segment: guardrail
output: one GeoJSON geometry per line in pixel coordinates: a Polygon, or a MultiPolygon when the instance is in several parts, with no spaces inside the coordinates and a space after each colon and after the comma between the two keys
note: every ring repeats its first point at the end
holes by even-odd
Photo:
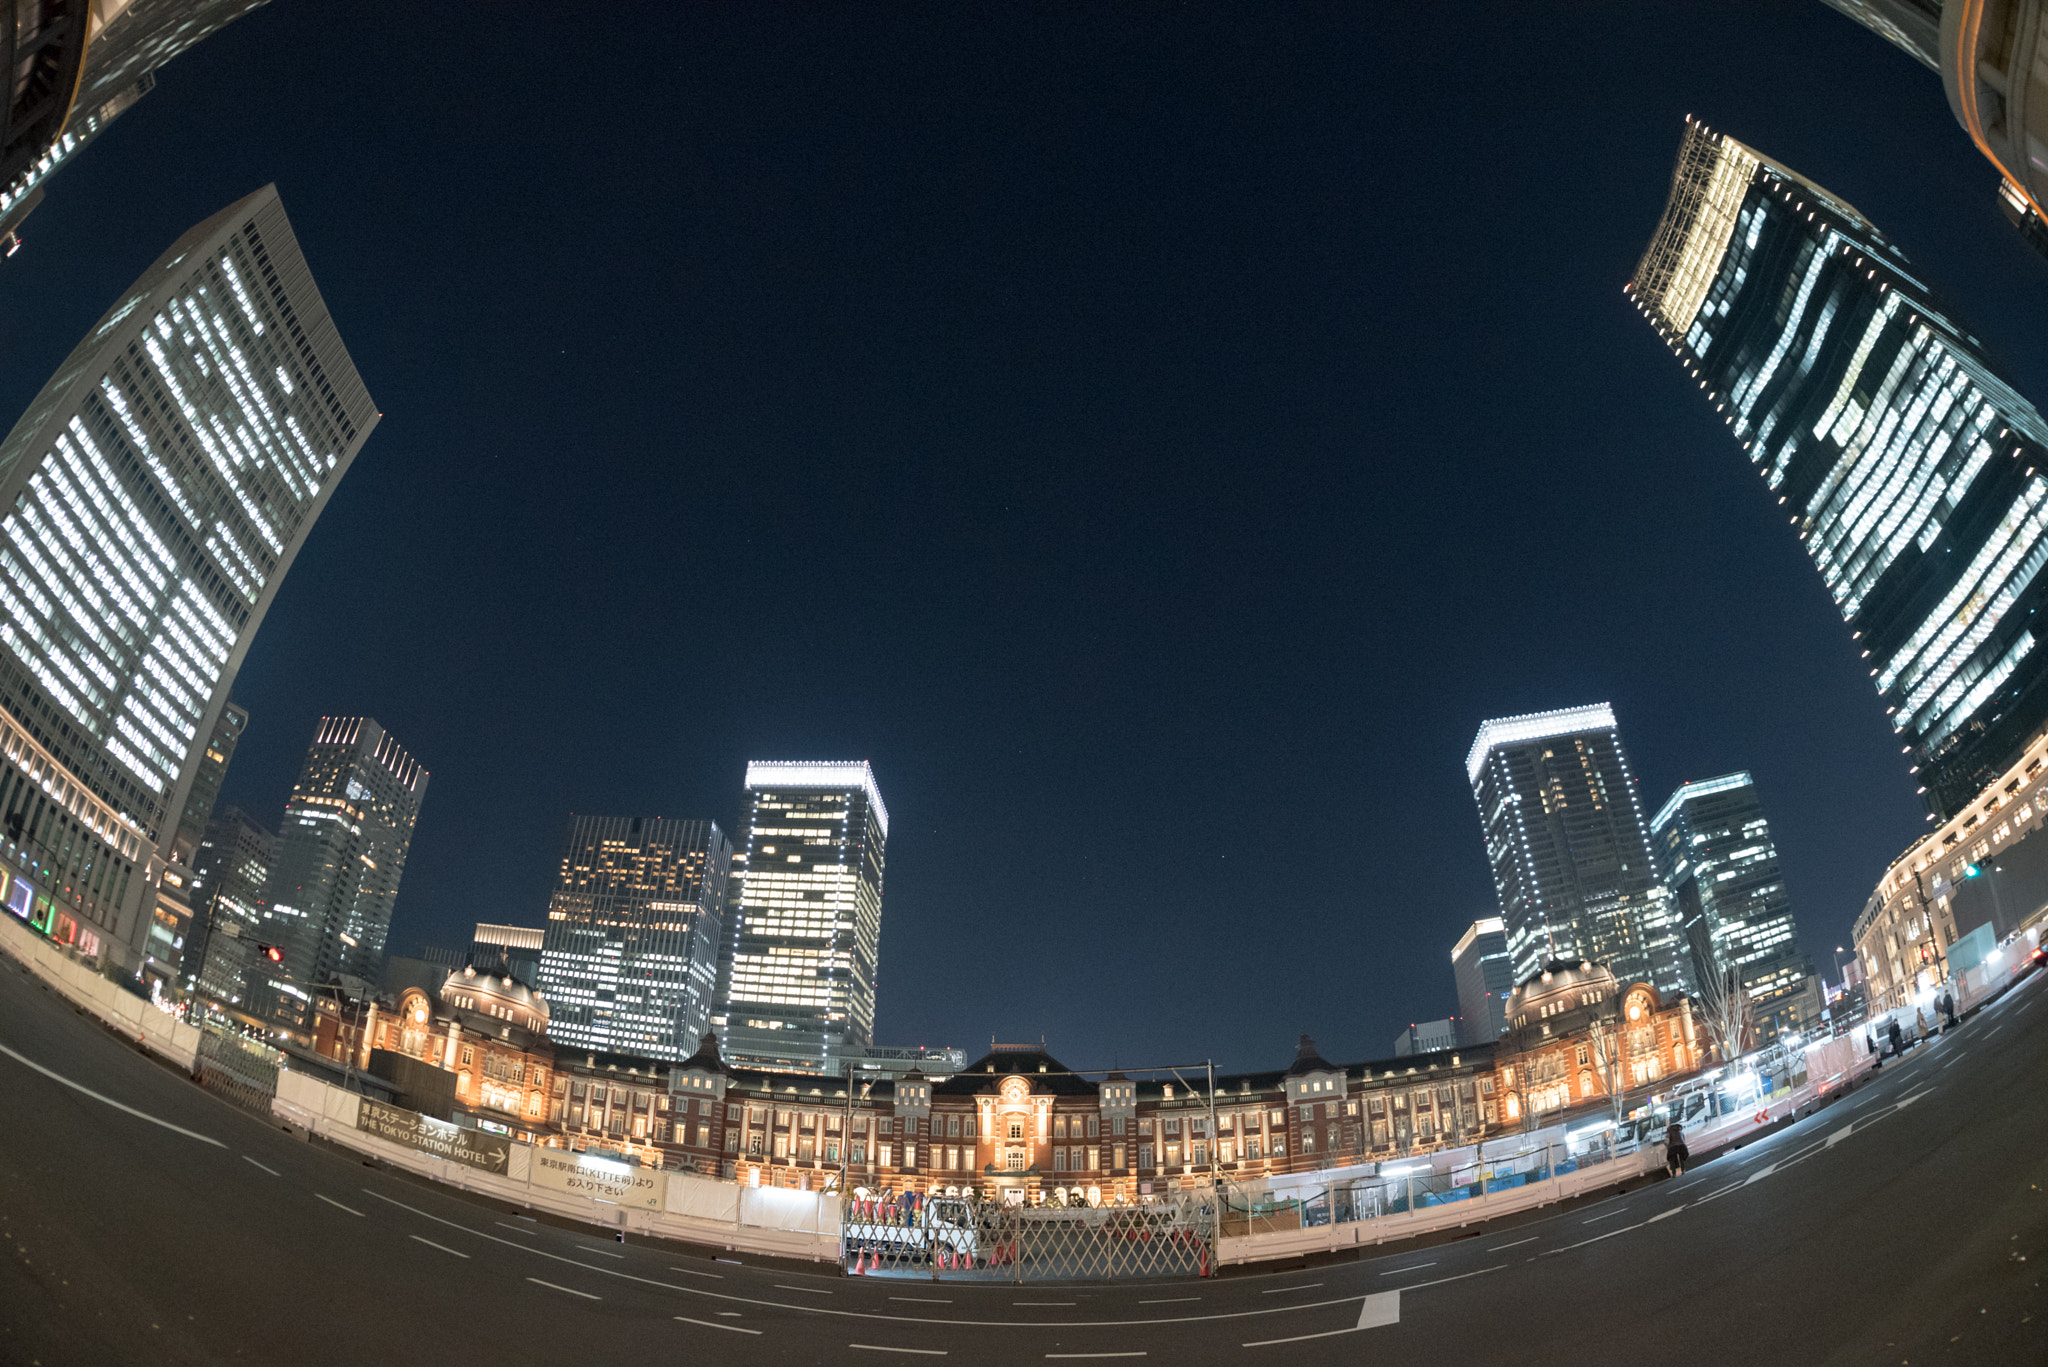
{"type": "Polygon", "coordinates": [[[108,979],[8,913],[0,912],[0,949],[26,966],[36,977],[58,991],[65,999],[147,1050],[173,1062],[189,1074],[193,1070],[200,1039],[199,1028],[183,1023],[145,998],[108,979]]]}
{"type": "Polygon", "coordinates": [[[745,1187],[733,1182],[635,1166],[560,1149],[535,1146],[417,1115],[297,1072],[280,1072],[273,1114],[279,1119],[347,1149],[426,1178],[523,1208],[573,1220],[611,1232],[629,1232],[736,1252],[823,1262],[838,1261],[839,1221],[837,1194],[745,1187]]]}

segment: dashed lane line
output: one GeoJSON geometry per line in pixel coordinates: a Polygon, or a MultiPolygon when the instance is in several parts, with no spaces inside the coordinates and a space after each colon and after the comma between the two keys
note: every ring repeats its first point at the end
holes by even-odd
{"type": "Polygon", "coordinates": [[[951,1299],[899,1296],[892,1296],[888,1298],[893,1301],[940,1304],[952,1304],[951,1299]]]}
{"type": "Polygon", "coordinates": [[[1365,1329],[1399,1323],[1400,1292],[1396,1290],[1368,1295],[1362,1304],[1358,1321],[1355,1325],[1342,1329],[1243,1343],[1244,1347],[1272,1346],[1352,1333],[1365,1329]]]}
{"type": "Polygon", "coordinates": [[[601,1300],[600,1296],[528,1276],[525,1280],[542,1286],[586,1299],[601,1300]]]}
{"type": "Polygon", "coordinates": [[[1623,1227],[1581,1242],[1546,1251],[1542,1256],[1551,1256],[1599,1242],[1642,1227],[1649,1222],[1645,1221],[1634,1225],[1623,1227]]]}
{"type": "Polygon", "coordinates": [[[463,1259],[468,1259],[471,1255],[415,1234],[408,1237],[427,1246],[463,1259]]]}
{"type": "Polygon", "coordinates": [[[624,1260],[625,1255],[616,1252],[578,1245],[578,1249],[582,1252],[624,1260]]]}
{"type": "Polygon", "coordinates": [[[1203,1299],[1197,1295],[1192,1297],[1182,1297],[1142,1300],[1137,1303],[1142,1305],[1195,1302],[1203,1299]]]}
{"type": "Polygon", "coordinates": [[[273,1176],[282,1176],[278,1171],[245,1154],[242,1156],[244,1161],[273,1176]]]}
{"type": "Polygon", "coordinates": [[[1311,1283],[1264,1290],[1260,1294],[1264,1295],[1281,1294],[1321,1287],[1323,1283],[1311,1283]]]}
{"type": "Polygon", "coordinates": [[[918,1355],[941,1356],[947,1355],[946,1350],[938,1350],[850,1343],[848,1347],[852,1349],[869,1351],[918,1355]]]}
{"type": "Polygon", "coordinates": [[[359,1218],[365,1218],[364,1213],[347,1206],[322,1194],[314,1193],[317,1198],[336,1208],[359,1218]]]}
{"type": "Polygon", "coordinates": [[[1436,1262],[1432,1261],[1427,1263],[1412,1265],[1405,1267],[1381,1272],[1377,1275],[1383,1276],[1400,1275],[1436,1266],[1436,1262]]]}
{"type": "Polygon", "coordinates": [[[1145,1357],[1149,1354],[1144,1350],[1124,1350],[1122,1351],[1076,1352],[1067,1353],[1049,1352],[1043,1355],[1048,1359],[1087,1359],[1145,1357]]]}
{"type": "MultiPolygon", "coordinates": [[[[777,1301],[671,1283],[604,1266],[582,1263],[566,1256],[534,1248],[437,1215],[366,1187],[367,1195],[435,1223],[540,1257],[620,1280],[727,1302],[826,1316],[956,1328],[1062,1328],[1089,1329],[1205,1323],[1293,1313],[1366,1300],[1370,1296],[1358,1294],[1261,1309],[1138,1319],[1059,1321],[1039,1320],[972,1320],[883,1313],[777,1301]]],[[[1502,1270],[1506,1263],[1418,1283],[1403,1289],[1409,1293],[1502,1270]]],[[[527,1278],[549,1287],[556,1285],[527,1278]]]]}
{"type": "Polygon", "coordinates": [[[1496,1246],[1486,1251],[1490,1253],[1520,1246],[1536,1240],[1542,1236],[1530,1236],[1505,1244],[1496,1246]]]}
{"type": "Polygon", "coordinates": [[[1643,1224],[1655,1223],[1680,1213],[1685,1207],[1682,1205],[1671,1208],[1649,1218],[1643,1224]]]}
{"type": "Polygon", "coordinates": [[[759,1336],[764,1331],[738,1326],[732,1326],[720,1324],[714,1321],[707,1321],[679,1315],[672,1317],[677,1321],[734,1332],[759,1336]]]}
{"type": "Polygon", "coordinates": [[[715,1274],[687,1268],[672,1266],[669,1270],[701,1278],[724,1280],[723,1274],[715,1274]]]}
{"type": "Polygon", "coordinates": [[[1778,1168],[1778,1163],[1774,1161],[1748,1176],[1742,1184],[1744,1186],[1751,1185],[1768,1177],[1778,1168]]]}
{"type": "Polygon", "coordinates": [[[164,1120],[114,1099],[61,1075],[5,1045],[0,1043],[0,1052],[58,1083],[81,1093],[113,1108],[188,1137],[223,1148],[227,1147],[222,1141],[164,1120]]]}
{"type": "Polygon", "coordinates": [[[1618,1207],[1593,1216],[1581,1222],[1583,1224],[1589,1224],[1624,1212],[1625,1207],[1618,1207]]]}
{"type": "Polygon", "coordinates": [[[826,1289],[805,1287],[782,1284],[771,1284],[777,1289],[800,1292],[808,1294],[814,1294],[833,1295],[832,1291],[826,1289]]]}
{"type": "Polygon", "coordinates": [[[1012,1306],[1049,1307],[1073,1307],[1076,1302],[1056,1302],[1032,1301],[1030,1302],[1012,1302],[1012,1306]]]}

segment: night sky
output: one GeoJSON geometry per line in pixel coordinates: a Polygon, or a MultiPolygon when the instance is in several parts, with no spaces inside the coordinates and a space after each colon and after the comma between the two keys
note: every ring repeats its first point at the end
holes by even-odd
{"type": "Polygon", "coordinates": [[[1611,699],[1649,812],[1681,781],[1750,768],[1766,802],[1808,949],[1824,972],[1880,872],[1926,826],[1904,760],[1822,583],[1734,442],[1621,292],[1660,214],[1687,112],[1789,164],[1870,214],[1950,297],[2023,394],[2048,399],[2048,270],[1997,212],[1994,177],[1948,112],[1938,78],[1815,1],[1436,6],[640,6],[630,17],[451,2],[370,17],[342,0],[276,0],[163,69],[154,92],[51,184],[0,278],[0,412],[12,420],[116,295],[187,226],[274,180],[342,334],[384,415],[284,584],[234,689],[253,716],[223,797],[275,823],[319,714],[373,714],[433,773],[391,932],[393,949],[462,944],[477,919],[539,924],[570,811],[738,819],[746,760],[869,758],[891,812],[879,1011],[882,1042],[963,1045],[1039,1037],[1071,1065],[1281,1067],[1304,1030],[1333,1058],[1384,1058],[1399,1028],[1456,1010],[1449,947],[1494,901],[1463,757],[1482,718],[1611,699]]]}

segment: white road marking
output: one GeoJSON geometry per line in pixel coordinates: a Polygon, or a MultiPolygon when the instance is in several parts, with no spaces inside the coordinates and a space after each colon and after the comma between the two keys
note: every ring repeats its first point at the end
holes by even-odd
{"type": "Polygon", "coordinates": [[[154,1116],[106,1096],[51,1070],[19,1053],[6,1045],[0,1043],[0,1051],[18,1062],[59,1083],[116,1109],[178,1133],[223,1148],[228,1147],[221,1141],[154,1116]]]}
{"type": "Polygon", "coordinates": [[[849,1348],[860,1350],[922,1355],[947,1356],[946,1350],[937,1350],[849,1343],[849,1348]]]}
{"type": "Polygon", "coordinates": [[[579,1251],[623,1260],[626,1256],[612,1251],[585,1246],[578,1246],[579,1251]]]}
{"type": "Polygon", "coordinates": [[[1123,1351],[1061,1353],[1049,1352],[1044,1355],[1046,1359],[1086,1359],[1143,1357],[1149,1354],[1143,1350],[1127,1350],[1123,1351]]]}
{"type": "Polygon", "coordinates": [[[1852,1134],[1856,1128],[1853,1122],[1829,1134],[1826,1140],[1826,1147],[1831,1148],[1852,1134]]]}
{"type": "Polygon", "coordinates": [[[1194,1302],[1199,1301],[1202,1297],[1180,1297],[1146,1300],[1141,1300],[1138,1304],[1160,1304],[1194,1302]]]}
{"type": "Polygon", "coordinates": [[[282,1176],[279,1172],[275,1170],[247,1155],[242,1155],[245,1161],[249,1163],[272,1176],[282,1176]]]}
{"type": "Polygon", "coordinates": [[[1075,1302],[1012,1302],[1013,1306],[1059,1306],[1070,1307],[1076,1304],[1075,1302]]]}
{"type": "Polygon", "coordinates": [[[1644,1224],[1657,1222],[1675,1215],[1686,1207],[1682,1205],[1667,1210],[1651,1217],[1644,1224]]]}
{"type": "Polygon", "coordinates": [[[1414,1271],[1436,1266],[1436,1262],[1432,1261],[1427,1263],[1412,1265],[1379,1273],[1380,1276],[1399,1275],[1414,1271]]]}
{"type": "Polygon", "coordinates": [[[321,1194],[314,1193],[319,1199],[354,1216],[364,1217],[364,1213],[354,1209],[321,1194]]]}
{"type": "Polygon", "coordinates": [[[816,1294],[833,1295],[832,1291],[824,1289],[795,1286],[783,1284],[773,1284],[776,1289],[802,1292],[810,1294],[816,1294]]]}
{"type": "Polygon", "coordinates": [[[1935,1086],[1928,1086],[1902,1099],[1896,1103],[1897,1108],[1902,1109],[1935,1090],[1935,1086]]]}
{"type": "Polygon", "coordinates": [[[1311,1283],[1266,1290],[1261,1292],[1262,1295],[1280,1294],[1321,1287],[1323,1283],[1311,1283]]]}
{"type": "Polygon", "coordinates": [[[1617,1207],[1582,1221],[1582,1224],[1589,1224],[1616,1214],[1624,1213],[1625,1208],[1621,1207],[1617,1207]]]}
{"type": "Polygon", "coordinates": [[[1399,1323],[1400,1291],[1372,1293],[1364,1298],[1357,1324],[1349,1328],[1243,1343],[1244,1347],[1272,1346],[1352,1333],[1365,1329],[1399,1323]]]}
{"type": "Polygon", "coordinates": [[[1591,1243],[1605,1240],[1641,1227],[1648,1222],[1642,1222],[1635,1225],[1623,1227],[1581,1242],[1555,1249],[1546,1251],[1543,1256],[1549,1256],[1589,1245],[1591,1243]]]}
{"type": "Polygon", "coordinates": [[[701,1326],[759,1336],[764,1331],[738,1326],[730,1326],[718,1324],[714,1321],[707,1321],[679,1315],[672,1317],[677,1321],[690,1323],[701,1326]]]}
{"type": "Polygon", "coordinates": [[[438,1243],[415,1234],[410,1236],[414,1240],[427,1246],[460,1258],[468,1259],[471,1255],[438,1243]]]}
{"type": "MultiPolygon", "coordinates": [[[[425,1219],[488,1241],[619,1280],[723,1301],[816,1315],[952,1328],[1062,1328],[1091,1329],[1189,1324],[1297,1313],[1367,1299],[1360,1295],[1348,1295],[1315,1302],[1294,1303],[1262,1309],[1136,1319],[1067,1321],[967,1320],[833,1308],[803,1303],[791,1303],[687,1286],[585,1262],[503,1238],[432,1213],[365,1186],[363,1193],[425,1219]]],[[[1418,1283],[1403,1289],[1410,1292],[1503,1270],[1508,1264],[1501,1264],[1418,1283]]]]}
{"type": "Polygon", "coordinates": [[[1777,1162],[1772,1162],[1749,1176],[1742,1185],[1746,1186],[1753,1184],[1771,1175],[1778,1167],[1777,1162]]]}
{"type": "Polygon", "coordinates": [[[1699,1185],[1711,1179],[1711,1177],[1701,1177],[1674,1189],[1674,1192],[1688,1189],[1693,1186],[1699,1185]]]}
{"type": "Polygon", "coordinates": [[[596,1295],[532,1277],[527,1277],[526,1280],[545,1287],[583,1298],[596,1300],[603,1299],[596,1295]]]}
{"type": "Polygon", "coordinates": [[[1541,1236],[1529,1236],[1523,1239],[1497,1246],[1487,1250],[1489,1252],[1496,1252],[1511,1248],[1520,1246],[1529,1242],[1533,1242],[1541,1236]]]}
{"type": "Polygon", "coordinates": [[[519,1233],[526,1234],[531,1232],[530,1227],[513,1225],[500,1221],[495,1221],[494,1223],[497,1227],[507,1229],[519,1233]]]}
{"type": "Polygon", "coordinates": [[[925,1303],[948,1304],[953,1302],[949,1299],[899,1296],[890,1296],[890,1300],[895,1301],[925,1303]]]}
{"type": "Polygon", "coordinates": [[[1999,1024],[1992,1027],[1988,1030],[1984,1032],[1986,1036],[1997,1033],[1998,1030],[2002,1029],[2005,1022],[2001,1021],[1999,1024]]]}
{"type": "Polygon", "coordinates": [[[710,1279],[724,1279],[722,1274],[716,1274],[679,1267],[671,1267],[669,1270],[683,1273],[687,1275],[710,1279]]]}

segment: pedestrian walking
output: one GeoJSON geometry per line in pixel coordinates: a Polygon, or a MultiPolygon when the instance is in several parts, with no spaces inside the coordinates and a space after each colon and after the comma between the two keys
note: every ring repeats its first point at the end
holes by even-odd
{"type": "Polygon", "coordinates": [[[1899,1056],[1902,1050],[1902,1032],[1898,1021],[1895,1017],[1890,1020],[1888,1027],[1888,1035],[1891,1053],[1895,1057],[1899,1056]]]}
{"type": "Polygon", "coordinates": [[[1682,1175],[1689,1162],[1689,1151],[1682,1138],[1682,1125],[1675,1120],[1668,1125],[1666,1135],[1666,1169],[1672,1177],[1682,1175]]]}
{"type": "Polygon", "coordinates": [[[1947,1026],[1954,1026],[1957,1022],[1955,1007],[1955,1002],[1952,990],[1945,990],[1939,1007],[1946,1018],[1947,1026]]]}

